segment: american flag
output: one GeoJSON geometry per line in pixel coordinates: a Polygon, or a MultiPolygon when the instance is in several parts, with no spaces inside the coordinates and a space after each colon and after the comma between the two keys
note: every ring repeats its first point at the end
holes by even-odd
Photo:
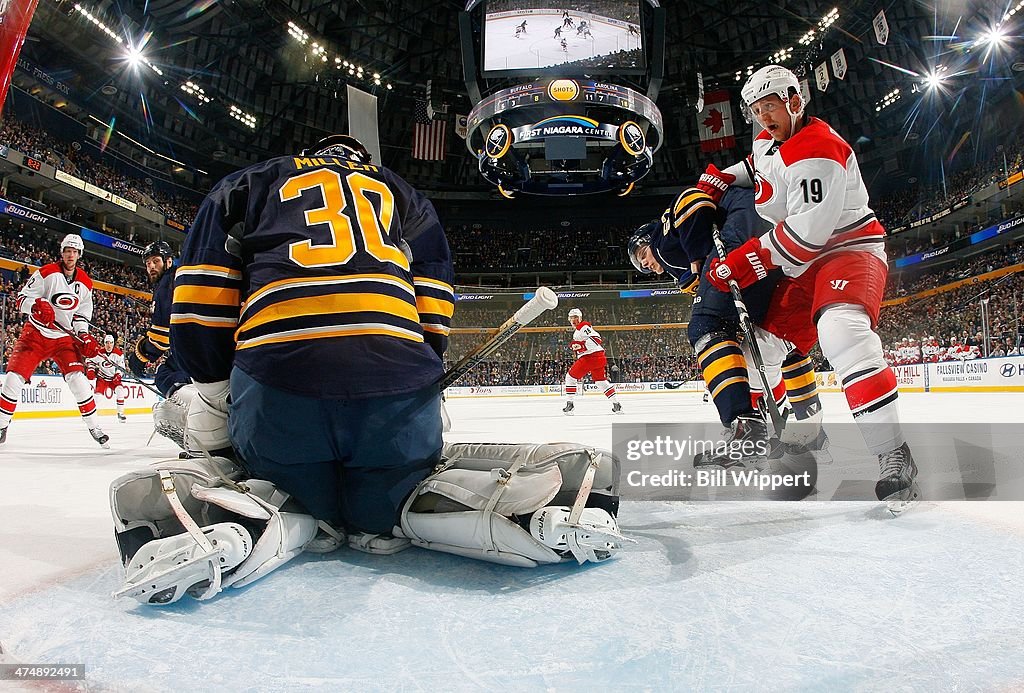
{"type": "Polygon", "coordinates": [[[414,123],[412,153],[413,158],[424,160],[441,161],[445,160],[446,146],[446,121],[440,120],[432,120],[428,111],[428,103],[424,100],[416,100],[414,112],[414,123]]]}

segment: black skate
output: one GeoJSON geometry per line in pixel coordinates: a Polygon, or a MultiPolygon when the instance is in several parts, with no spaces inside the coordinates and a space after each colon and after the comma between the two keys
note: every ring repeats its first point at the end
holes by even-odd
{"type": "Polygon", "coordinates": [[[104,433],[100,428],[91,428],[89,431],[94,440],[102,447],[109,450],[108,440],[109,442],[109,436],[104,433]]]}
{"type": "Polygon", "coordinates": [[[574,409],[574,404],[572,401],[568,401],[562,411],[568,416],[572,416],[574,409]]]}
{"type": "Polygon", "coordinates": [[[0,444],[4,444],[6,442],[7,432],[7,428],[9,427],[5,427],[1,429],[0,430],[0,444]]]}
{"type": "Polygon", "coordinates": [[[902,446],[879,456],[880,478],[875,487],[876,496],[879,500],[887,503],[889,511],[894,515],[898,515],[909,507],[920,498],[920,490],[916,482],[918,470],[908,445],[906,442],[902,446]]]}
{"type": "Polygon", "coordinates": [[[612,413],[614,414],[618,414],[622,413],[622,408],[621,403],[617,402],[614,402],[612,408],[612,413]]]}
{"type": "Polygon", "coordinates": [[[119,413],[118,412],[117,417],[117,418],[120,423],[126,423],[127,419],[126,415],[119,413]]]}
{"type": "Polygon", "coordinates": [[[714,449],[698,454],[694,459],[694,468],[699,469],[711,467],[721,468],[740,467],[762,468],[767,466],[769,458],[773,457],[777,447],[775,440],[769,440],[766,422],[757,414],[740,415],[733,423],[725,441],[716,445],[714,449]]]}

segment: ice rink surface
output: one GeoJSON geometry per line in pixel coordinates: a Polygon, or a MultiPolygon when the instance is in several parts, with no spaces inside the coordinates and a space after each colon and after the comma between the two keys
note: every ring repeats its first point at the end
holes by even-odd
{"type": "MultiPolygon", "coordinates": [[[[100,691],[686,690],[825,690],[1006,691],[1024,688],[1024,514],[1019,503],[924,503],[895,519],[877,503],[704,503],[626,502],[618,516],[624,530],[639,541],[608,562],[584,567],[568,564],[530,570],[499,566],[414,548],[394,556],[371,556],[344,549],[332,555],[301,557],[261,581],[203,603],[187,599],[162,609],[110,598],[122,578],[109,512],[107,485],[118,475],[177,452],[161,438],[146,446],[151,427],[148,417],[134,415],[125,426],[104,417],[112,450],[99,450],[78,419],[15,420],[0,457],[0,639],[18,662],[86,664],[87,679],[78,688],[100,691]]],[[[560,398],[461,399],[448,402],[455,424],[450,440],[528,442],[569,440],[609,447],[612,421],[714,420],[714,409],[692,393],[622,396],[626,415],[613,418],[603,397],[578,399],[576,417],[562,417],[560,398]]],[[[907,421],[1016,421],[1024,409],[1024,394],[942,394],[903,394],[902,412],[907,421]]],[[[827,421],[850,421],[842,395],[823,395],[827,421]]]]}

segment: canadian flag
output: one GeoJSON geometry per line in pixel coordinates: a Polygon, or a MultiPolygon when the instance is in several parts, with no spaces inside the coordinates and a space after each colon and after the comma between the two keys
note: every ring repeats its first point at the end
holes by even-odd
{"type": "Polygon", "coordinates": [[[700,135],[701,147],[702,152],[713,152],[725,149],[734,148],[736,143],[728,91],[721,90],[705,94],[704,108],[697,116],[700,135]]]}

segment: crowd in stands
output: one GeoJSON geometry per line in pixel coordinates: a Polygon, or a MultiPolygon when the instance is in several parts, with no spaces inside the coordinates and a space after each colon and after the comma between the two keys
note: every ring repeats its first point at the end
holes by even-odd
{"type": "Polygon", "coordinates": [[[0,142],[63,171],[143,206],[153,209],[186,226],[194,219],[198,206],[198,200],[182,195],[173,195],[157,188],[145,179],[127,175],[85,153],[81,148],[48,132],[6,116],[0,128],[0,142]]]}
{"type": "Polygon", "coordinates": [[[1007,174],[1004,170],[1004,153],[1006,167],[1010,172],[1020,170],[1024,163],[1024,140],[1018,137],[1013,143],[1004,145],[1004,151],[994,153],[986,160],[950,175],[943,186],[941,182],[928,186],[919,183],[879,199],[873,199],[873,208],[882,224],[888,229],[896,228],[938,212],[968,197],[986,186],[1005,178],[1007,174]]]}
{"type": "MultiPolygon", "coordinates": [[[[60,258],[59,236],[50,236],[32,225],[16,221],[9,217],[0,217],[0,256],[22,263],[38,266],[56,261],[60,258]]],[[[149,291],[150,287],[140,259],[136,266],[130,266],[90,255],[87,250],[80,263],[91,279],[142,291],[149,291]]]]}
{"type": "Polygon", "coordinates": [[[919,363],[924,360],[942,361],[1017,354],[1024,335],[1024,324],[1021,320],[1024,309],[1024,272],[992,280],[968,284],[949,291],[883,308],[879,326],[879,333],[893,363],[919,363]],[[985,344],[980,301],[987,299],[990,343],[985,344]]]}
{"type": "Polygon", "coordinates": [[[886,298],[892,298],[911,295],[957,281],[966,279],[1007,266],[1024,263],[1024,241],[1015,241],[994,247],[969,259],[951,263],[942,268],[937,268],[911,274],[907,271],[889,274],[886,298]]]}
{"type": "MultiPolygon", "coordinates": [[[[111,334],[115,336],[116,344],[121,348],[134,343],[134,337],[149,321],[149,305],[145,303],[120,295],[94,289],[93,296],[94,309],[92,320],[93,327],[92,333],[102,340],[102,335],[111,334]]],[[[20,276],[14,281],[0,277],[0,327],[2,327],[2,364],[4,370],[21,330],[23,316],[17,312],[17,294],[24,282],[20,276]]],[[[56,364],[47,359],[35,370],[37,374],[59,375],[56,364]]]]}

